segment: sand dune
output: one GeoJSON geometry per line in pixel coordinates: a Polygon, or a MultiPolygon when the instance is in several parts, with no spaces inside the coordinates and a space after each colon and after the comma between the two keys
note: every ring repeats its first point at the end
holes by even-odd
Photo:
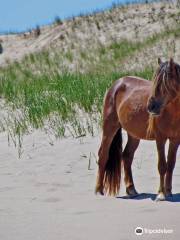
{"type": "MultiPolygon", "coordinates": [[[[74,67],[73,70],[76,71],[75,67],[81,57],[79,56],[81,52],[87,49],[95,54],[98,46],[108,46],[113,43],[121,41],[125,39],[133,41],[141,41],[153,35],[175,27],[179,24],[180,18],[180,14],[179,7],[176,5],[177,1],[160,1],[162,2],[157,2],[145,4],[137,4],[121,7],[116,7],[116,8],[87,16],[80,16],[73,19],[64,21],[63,24],[58,25],[56,24],[52,24],[48,26],[41,27],[41,34],[37,37],[34,33],[35,29],[19,34],[0,35],[0,40],[4,49],[3,54],[0,54],[0,66],[4,66],[15,61],[21,61],[25,55],[49,49],[52,52],[58,53],[59,55],[71,52],[74,54],[73,64],[68,61],[65,65],[69,66],[71,63],[74,67]]],[[[156,55],[162,56],[166,50],[167,46],[167,39],[164,44],[166,43],[165,47],[160,44],[155,47],[156,55]]],[[[175,38],[175,44],[170,41],[170,45],[174,44],[178,53],[179,45],[175,38]]],[[[143,57],[147,55],[147,53],[143,53],[143,57]]],[[[179,54],[175,57],[179,59],[179,54]]]]}

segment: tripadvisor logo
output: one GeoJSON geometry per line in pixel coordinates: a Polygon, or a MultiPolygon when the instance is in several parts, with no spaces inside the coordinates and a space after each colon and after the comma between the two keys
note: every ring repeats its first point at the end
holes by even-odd
{"type": "Polygon", "coordinates": [[[154,229],[144,228],[140,227],[136,227],[135,232],[136,235],[151,234],[171,234],[173,233],[173,229],[162,228],[154,229]]]}
{"type": "Polygon", "coordinates": [[[143,228],[139,227],[138,226],[135,230],[135,234],[138,235],[142,235],[143,233],[143,228]]]}

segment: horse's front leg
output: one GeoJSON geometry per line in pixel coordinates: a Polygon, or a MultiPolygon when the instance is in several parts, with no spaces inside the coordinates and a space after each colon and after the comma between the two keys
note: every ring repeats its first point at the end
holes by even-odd
{"type": "Polygon", "coordinates": [[[168,154],[167,165],[167,169],[165,179],[165,192],[167,197],[171,197],[172,195],[172,179],[173,171],[175,166],[176,160],[176,154],[178,149],[179,143],[180,142],[170,141],[169,146],[168,154]]]}
{"type": "Polygon", "coordinates": [[[158,168],[160,176],[160,184],[157,197],[156,198],[157,201],[160,201],[165,200],[165,189],[164,182],[167,166],[165,154],[165,146],[166,140],[156,140],[157,149],[158,153],[158,168]]]}

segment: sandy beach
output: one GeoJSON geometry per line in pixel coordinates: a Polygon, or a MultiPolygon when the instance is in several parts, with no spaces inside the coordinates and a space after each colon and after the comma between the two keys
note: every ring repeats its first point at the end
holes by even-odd
{"type": "MultiPolygon", "coordinates": [[[[110,240],[120,239],[124,240],[137,239],[178,239],[180,232],[177,220],[180,213],[180,177],[180,162],[178,161],[174,172],[173,185],[174,197],[173,201],[155,202],[154,200],[159,180],[156,155],[155,143],[142,141],[138,150],[135,156],[133,167],[134,178],[136,187],[140,194],[136,199],[126,199],[123,180],[120,197],[95,196],[94,191],[97,167],[96,160],[97,152],[100,140],[100,136],[92,138],[88,137],[81,139],[71,139],[71,138],[54,141],[41,132],[37,131],[29,135],[24,138],[24,151],[20,160],[18,157],[17,150],[12,145],[8,146],[6,134],[1,134],[0,139],[1,147],[0,160],[0,178],[1,182],[0,189],[0,239],[5,240],[83,240],[97,239],[110,240]],[[148,229],[169,229],[174,231],[171,234],[145,233],[141,236],[136,236],[134,232],[136,227],[140,227],[148,229]]],[[[178,152],[177,160],[180,156],[180,152],[178,152]]]]}

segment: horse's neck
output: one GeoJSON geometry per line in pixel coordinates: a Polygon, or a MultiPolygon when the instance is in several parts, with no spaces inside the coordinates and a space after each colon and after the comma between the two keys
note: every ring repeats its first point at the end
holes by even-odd
{"type": "Polygon", "coordinates": [[[169,103],[166,109],[171,115],[173,118],[180,118],[180,96],[176,97],[170,104],[169,103]]]}
{"type": "Polygon", "coordinates": [[[158,129],[164,134],[171,138],[176,138],[180,139],[180,98],[176,98],[176,99],[167,105],[164,110],[160,118],[156,121],[158,129]]]}

